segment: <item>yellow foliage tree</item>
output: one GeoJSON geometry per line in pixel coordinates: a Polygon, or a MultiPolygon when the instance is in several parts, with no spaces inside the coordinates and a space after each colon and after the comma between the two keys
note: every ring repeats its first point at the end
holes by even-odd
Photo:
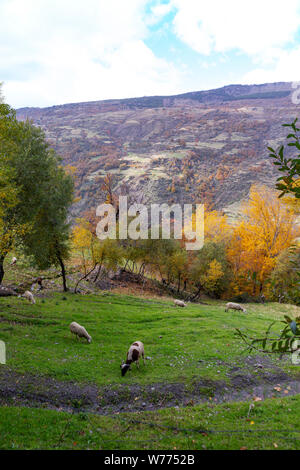
{"type": "MultiPolygon", "coordinates": [[[[205,242],[210,241],[219,242],[228,243],[231,237],[233,230],[229,223],[226,215],[216,210],[210,211],[205,207],[204,212],[204,232],[205,242]]],[[[196,226],[196,219],[195,214],[193,214],[191,223],[187,225],[188,230],[195,230],[196,226]]]]}
{"type": "Polygon", "coordinates": [[[219,212],[215,210],[214,211],[210,211],[204,210],[204,226],[205,240],[208,240],[218,242],[222,241],[225,243],[230,239],[232,232],[232,227],[228,224],[228,220],[226,215],[219,212]]]}
{"type": "Polygon", "coordinates": [[[234,273],[235,281],[238,286],[240,291],[244,290],[250,292],[254,295],[258,293],[257,289],[261,292],[265,281],[270,274],[276,263],[277,258],[283,250],[289,247],[299,234],[299,228],[296,223],[296,215],[294,210],[280,200],[277,192],[263,186],[253,186],[250,191],[249,202],[244,205],[243,212],[243,220],[236,226],[229,246],[227,250],[228,259],[232,267],[234,273]]]}
{"type": "Polygon", "coordinates": [[[221,263],[214,259],[209,265],[208,271],[205,274],[202,278],[201,281],[208,291],[214,292],[216,290],[218,282],[223,276],[224,274],[221,263]]]}
{"type": "Polygon", "coordinates": [[[77,221],[77,225],[74,227],[72,241],[73,239],[73,248],[75,252],[75,255],[78,254],[80,255],[80,264],[83,271],[86,275],[88,269],[94,264],[95,259],[95,246],[98,240],[92,233],[92,228],[87,220],[78,217],[77,221]]]}

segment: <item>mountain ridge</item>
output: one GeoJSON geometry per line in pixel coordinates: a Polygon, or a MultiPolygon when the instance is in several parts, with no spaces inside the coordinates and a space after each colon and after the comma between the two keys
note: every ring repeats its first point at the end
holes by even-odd
{"type": "Polygon", "coordinates": [[[277,146],[283,141],[285,134],[282,124],[293,120],[297,114],[297,106],[293,104],[290,96],[293,90],[290,81],[256,85],[230,85],[217,89],[184,93],[179,95],[144,97],[65,104],[44,108],[21,108],[17,110],[17,117],[22,120],[29,119],[43,128],[50,145],[62,156],[64,164],[77,167],[77,192],[81,199],[74,209],[77,215],[90,208],[96,207],[103,199],[101,183],[108,172],[114,175],[116,188],[126,184],[133,193],[143,193],[148,202],[165,202],[169,203],[204,202],[217,209],[229,210],[247,197],[251,184],[258,183],[273,186],[277,172],[268,156],[267,145],[277,146]]]}
{"type": "Polygon", "coordinates": [[[201,101],[200,97],[207,97],[207,102],[213,101],[212,97],[221,99],[225,97],[225,99],[231,97],[236,100],[241,99],[245,99],[255,92],[260,91],[260,94],[264,93],[285,93],[281,96],[288,96],[292,91],[292,82],[276,82],[272,83],[256,84],[251,85],[233,84],[214,89],[195,91],[181,93],[173,95],[148,95],[137,97],[113,99],[113,98],[108,99],[66,103],[42,107],[32,107],[30,106],[17,108],[17,112],[22,112],[26,110],[47,110],[69,106],[94,105],[100,103],[119,103],[124,104],[132,102],[133,105],[143,100],[160,99],[164,100],[173,99],[190,99],[202,102],[201,101]],[[247,90],[249,93],[237,95],[234,93],[238,91],[247,90]],[[226,93],[227,89],[231,93],[226,93]]]}

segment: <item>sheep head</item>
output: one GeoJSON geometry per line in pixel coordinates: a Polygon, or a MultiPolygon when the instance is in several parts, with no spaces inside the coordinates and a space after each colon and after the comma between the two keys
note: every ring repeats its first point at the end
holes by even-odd
{"type": "Polygon", "coordinates": [[[124,376],[125,376],[125,375],[129,369],[130,368],[130,364],[123,363],[120,365],[121,371],[121,375],[124,376]]]}

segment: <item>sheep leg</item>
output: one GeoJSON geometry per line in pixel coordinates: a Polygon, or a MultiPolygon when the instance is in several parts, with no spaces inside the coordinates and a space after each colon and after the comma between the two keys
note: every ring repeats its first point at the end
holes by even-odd
{"type": "Polygon", "coordinates": [[[136,362],[137,368],[139,369],[140,368],[139,363],[139,358],[136,362]]]}
{"type": "Polygon", "coordinates": [[[147,365],[145,363],[145,359],[144,354],[142,354],[143,360],[144,365],[147,365]]]}

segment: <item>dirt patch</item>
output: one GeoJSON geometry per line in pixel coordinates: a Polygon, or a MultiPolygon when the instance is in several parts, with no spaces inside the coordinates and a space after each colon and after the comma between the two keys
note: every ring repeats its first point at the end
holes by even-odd
{"type": "Polygon", "coordinates": [[[266,398],[293,395],[300,393],[300,377],[292,378],[281,372],[262,373],[255,376],[247,374],[232,372],[230,382],[194,378],[193,382],[187,385],[183,383],[156,383],[148,385],[126,385],[122,384],[105,387],[98,387],[92,383],[83,385],[72,382],[61,382],[49,377],[25,374],[19,374],[4,367],[0,372],[0,405],[39,407],[68,411],[89,412],[104,415],[113,414],[121,412],[130,412],[146,410],[154,410],[169,407],[184,407],[206,402],[220,403],[236,401],[247,401],[257,398],[262,400],[266,398]]]}
{"type": "Polygon", "coordinates": [[[98,390],[96,386],[87,385],[80,386],[72,382],[61,382],[49,377],[27,374],[19,374],[9,369],[4,368],[0,374],[0,404],[7,404],[53,408],[58,408],[69,411],[73,409],[84,407],[85,408],[92,409],[97,402],[97,396],[98,390]]]}

